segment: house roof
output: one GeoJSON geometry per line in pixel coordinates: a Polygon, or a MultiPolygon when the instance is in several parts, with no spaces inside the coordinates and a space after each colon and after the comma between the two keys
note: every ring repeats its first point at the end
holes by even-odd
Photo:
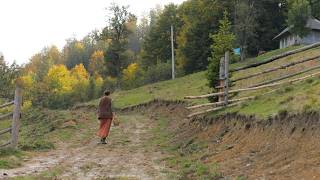
{"type": "MultiPolygon", "coordinates": [[[[317,19],[313,18],[309,18],[307,23],[306,26],[308,28],[312,30],[320,30],[320,21],[317,19]]],[[[279,34],[273,38],[273,40],[278,38],[290,31],[290,29],[294,26],[289,26],[291,27],[288,27],[285,29],[279,34]]]]}

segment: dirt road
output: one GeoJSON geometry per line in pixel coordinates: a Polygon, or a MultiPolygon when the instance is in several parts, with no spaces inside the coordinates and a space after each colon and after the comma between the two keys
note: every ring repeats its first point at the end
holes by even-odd
{"type": "Polygon", "coordinates": [[[0,170],[1,175],[0,178],[4,179],[8,179],[12,177],[22,176],[50,178],[57,179],[167,179],[167,169],[159,160],[165,156],[147,144],[152,135],[149,131],[153,126],[152,122],[145,117],[140,115],[125,115],[120,117],[122,124],[118,127],[112,127],[110,138],[107,145],[97,145],[98,140],[94,134],[98,125],[93,123],[89,127],[92,134],[92,138],[86,141],[82,141],[79,145],[71,145],[63,144],[56,150],[39,154],[28,161],[20,168],[8,170],[0,170]],[[77,146],[75,149],[71,147],[77,146]]]}

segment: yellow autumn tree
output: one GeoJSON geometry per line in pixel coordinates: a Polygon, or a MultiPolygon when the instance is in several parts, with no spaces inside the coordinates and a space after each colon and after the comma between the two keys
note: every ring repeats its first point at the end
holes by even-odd
{"type": "Polygon", "coordinates": [[[49,47],[46,52],[46,59],[54,63],[55,64],[62,64],[63,62],[63,60],[62,55],[57,47],[53,45],[54,46],[49,47]]]}
{"type": "Polygon", "coordinates": [[[102,87],[103,89],[103,78],[102,77],[98,75],[98,76],[95,77],[95,81],[97,90],[96,89],[96,94],[98,97],[103,90],[102,87]]]}
{"type": "Polygon", "coordinates": [[[50,68],[46,77],[45,76],[45,81],[48,85],[52,92],[60,94],[67,93],[71,92],[73,87],[73,79],[71,76],[70,72],[66,67],[65,65],[55,65],[50,68]]]}
{"type": "Polygon", "coordinates": [[[20,84],[24,90],[24,101],[26,101],[27,99],[27,101],[32,99],[32,94],[34,91],[35,86],[36,86],[34,77],[35,77],[34,73],[33,72],[29,72],[24,75],[22,75],[19,79],[20,84]]]}
{"type": "Polygon", "coordinates": [[[126,81],[128,81],[136,78],[136,74],[138,69],[138,65],[137,63],[134,63],[130,64],[127,68],[123,70],[123,79],[126,81]]]}
{"type": "Polygon", "coordinates": [[[84,101],[88,99],[87,91],[89,84],[89,75],[83,64],[78,64],[72,69],[71,70],[71,76],[73,80],[73,101],[84,101]]]}
{"type": "Polygon", "coordinates": [[[22,87],[27,90],[29,90],[33,87],[34,83],[34,74],[31,72],[27,74],[20,77],[20,80],[22,84],[22,87]]]}
{"type": "Polygon", "coordinates": [[[84,49],[84,45],[80,42],[76,42],[74,46],[75,48],[75,49],[79,50],[83,50],[84,49]]]}
{"type": "Polygon", "coordinates": [[[122,71],[123,79],[123,81],[125,88],[131,88],[135,87],[139,85],[138,78],[139,66],[137,63],[133,63],[131,64],[130,64],[127,68],[122,71]]]}
{"type": "Polygon", "coordinates": [[[105,67],[104,58],[104,52],[101,50],[96,50],[96,52],[95,50],[91,56],[89,64],[89,69],[88,69],[90,73],[90,74],[94,75],[95,74],[101,75],[103,72],[105,67]]]}
{"type": "Polygon", "coordinates": [[[71,70],[71,75],[75,78],[80,81],[83,81],[88,80],[89,75],[83,64],[79,64],[77,65],[72,69],[71,70]]]}

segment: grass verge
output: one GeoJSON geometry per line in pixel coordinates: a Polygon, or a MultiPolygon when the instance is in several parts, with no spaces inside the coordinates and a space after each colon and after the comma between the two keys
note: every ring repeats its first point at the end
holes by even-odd
{"type": "Polygon", "coordinates": [[[207,146],[205,142],[202,142],[196,139],[190,139],[184,140],[178,143],[172,141],[172,137],[174,137],[175,133],[168,130],[170,121],[171,121],[169,117],[161,116],[157,115],[157,125],[150,131],[154,136],[150,140],[146,146],[149,147],[157,147],[166,154],[170,154],[170,156],[163,159],[167,166],[176,170],[176,172],[170,174],[171,179],[216,179],[221,178],[221,174],[219,172],[219,166],[214,163],[205,163],[201,158],[207,146]]]}

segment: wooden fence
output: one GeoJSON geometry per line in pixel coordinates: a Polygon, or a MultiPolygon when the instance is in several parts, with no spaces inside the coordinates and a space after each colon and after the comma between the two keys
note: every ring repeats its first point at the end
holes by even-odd
{"type": "Polygon", "coordinates": [[[13,112],[12,112],[2,115],[0,115],[0,121],[7,120],[12,118],[12,123],[11,127],[4,129],[0,130],[0,136],[5,135],[3,134],[11,133],[11,139],[7,142],[3,144],[0,144],[0,147],[5,147],[9,146],[15,148],[16,148],[18,144],[18,140],[20,124],[21,109],[22,103],[22,93],[21,88],[17,87],[15,91],[15,94],[14,101],[0,105],[0,109],[14,105],[13,112]]]}
{"type": "MultiPolygon", "coordinates": [[[[275,67],[245,76],[229,81],[229,72],[236,72],[256,67],[276,61],[287,56],[293,55],[307,50],[315,48],[320,46],[320,43],[316,43],[311,45],[281,54],[267,59],[261,62],[259,62],[242,67],[236,68],[232,70],[229,70],[229,52],[226,52],[224,57],[220,61],[219,82],[219,86],[215,88],[219,91],[218,92],[209,94],[194,96],[186,96],[185,99],[201,99],[215,96],[218,97],[218,102],[195,105],[186,108],[190,110],[195,110],[199,108],[210,107],[212,108],[195,112],[190,114],[188,117],[192,117],[223,109],[224,108],[238,105],[239,104],[244,101],[250,100],[255,98],[256,96],[237,98],[239,99],[230,99],[230,94],[248,91],[253,91],[261,89],[295,83],[317,76],[320,76],[320,71],[315,73],[298,78],[280,82],[279,81],[287,79],[296,76],[318,69],[320,69],[320,65],[309,68],[292,74],[288,74],[271,80],[246,87],[246,88],[229,90],[229,84],[259,76],[268,73],[283,69],[314,60],[319,60],[320,56],[315,56],[298,61],[275,67]]],[[[273,92],[273,90],[269,92],[267,93],[273,92]]]]}

